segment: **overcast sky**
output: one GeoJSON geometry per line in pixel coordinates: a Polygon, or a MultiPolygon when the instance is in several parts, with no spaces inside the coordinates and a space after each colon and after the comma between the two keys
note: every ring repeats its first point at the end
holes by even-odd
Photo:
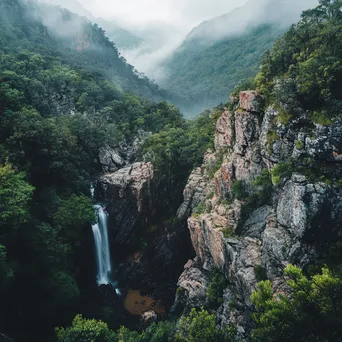
{"type": "Polygon", "coordinates": [[[185,29],[191,28],[203,21],[228,12],[236,7],[244,5],[248,0],[77,0],[81,3],[96,16],[100,16],[104,18],[118,18],[123,22],[129,25],[143,24],[152,21],[165,21],[175,25],[180,26],[185,29]]]}

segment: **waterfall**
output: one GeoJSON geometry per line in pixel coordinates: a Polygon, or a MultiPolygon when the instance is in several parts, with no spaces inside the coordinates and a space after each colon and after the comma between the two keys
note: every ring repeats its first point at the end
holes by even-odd
{"type": "Polygon", "coordinates": [[[108,216],[104,209],[99,205],[95,205],[94,208],[96,212],[97,221],[92,227],[93,234],[95,243],[96,256],[97,264],[97,281],[98,285],[107,284],[111,283],[110,279],[111,271],[111,266],[109,245],[108,238],[108,229],[107,225],[108,221],[108,216]]]}

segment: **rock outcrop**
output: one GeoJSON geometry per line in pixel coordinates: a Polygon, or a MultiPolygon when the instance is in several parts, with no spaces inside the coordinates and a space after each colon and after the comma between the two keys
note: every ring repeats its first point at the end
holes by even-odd
{"type": "Polygon", "coordinates": [[[342,124],[338,120],[327,126],[311,125],[306,113],[300,113],[285,125],[279,118],[279,112],[272,107],[263,110],[264,100],[256,91],[241,92],[239,105],[232,111],[225,109],[216,125],[215,152],[206,153],[203,166],[194,170],[184,191],[184,201],[179,210],[180,215],[193,214],[188,219],[188,227],[196,258],[186,264],[178,282],[178,290],[173,308],[173,312],[188,311],[193,307],[199,307],[206,304],[206,295],[210,281],[210,270],[217,269],[229,282],[223,294],[223,304],[216,311],[218,324],[237,323],[240,334],[251,327],[246,314],[251,308],[250,297],[260,279],[268,278],[273,282],[274,290],[284,287],[283,269],[290,263],[304,268],[315,262],[320,256],[326,242],[342,236],[342,189],[329,180],[342,178],[341,160],[342,146],[342,124]],[[272,171],[278,165],[283,166],[284,171],[276,174],[272,171]],[[219,160],[221,167],[213,172],[213,165],[219,160]],[[202,211],[194,210],[201,202],[202,211]]]}
{"type": "Polygon", "coordinates": [[[98,184],[107,201],[107,209],[110,215],[115,232],[112,236],[115,236],[115,242],[121,244],[130,242],[134,231],[138,229],[137,225],[141,224],[141,220],[145,221],[154,214],[155,207],[153,204],[153,195],[152,190],[155,186],[153,165],[150,163],[144,163],[138,162],[118,170],[116,172],[105,174],[99,179],[98,184]]]}
{"type": "Polygon", "coordinates": [[[117,148],[111,148],[108,146],[100,148],[99,153],[99,159],[102,169],[104,173],[114,172],[125,166],[133,163],[139,148],[146,139],[153,134],[150,132],[139,131],[134,139],[131,143],[127,143],[124,139],[117,148]]]}

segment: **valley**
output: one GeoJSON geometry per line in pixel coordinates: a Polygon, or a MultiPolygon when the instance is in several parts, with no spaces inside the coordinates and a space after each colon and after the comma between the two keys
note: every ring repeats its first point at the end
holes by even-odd
{"type": "Polygon", "coordinates": [[[134,18],[134,9],[127,13],[126,21],[118,20],[110,4],[95,11],[91,2],[67,0],[0,0],[0,340],[16,342],[140,342],[339,341],[342,327],[342,229],[342,138],[342,45],[342,2],[338,0],[303,1],[255,0],[231,6],[231,11],[200,23],[180,40],[184,27],[176,29],[178,20],[190,17],[188,12],[180,13],[180,5],[166,7],[175,22],[171,24],[163,18],[151,22],[152,14],[139,14],[136,25],[129,26],[128,18],[134,18]],[[124,57],[126,53],[142,67],[138,70],[124,57]]]}

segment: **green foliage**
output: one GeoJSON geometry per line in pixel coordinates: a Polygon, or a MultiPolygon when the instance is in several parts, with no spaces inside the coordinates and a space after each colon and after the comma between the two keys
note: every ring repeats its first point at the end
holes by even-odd
{"type": "MultiPolygon", "coordinates": [[[[246,91],[247,88],[254,89],[253,82],[249,81],[250,77],[254,77],[258,70],[262,56],[272,45],[275,40],[279,38],[283,31],[270,25],[262,25],[257,27],[252,28],[243,34],[207,43],[201,38],[196,38],[196,30],[193,32],[194,38],[190,36],[166,63],[166,67],[169,71],[169,75],[162,84],[165,88],[173,92],[182,96],[184,95],[203,107],[212,107],[220,102],[227,103],[227,96],[241,80],[248,80],[240,83],[246,91]]],[[[216,18],[205,25],[213,25],[215,31],[216,20],[221,18],[216,18]]],[[[228,18],[225,22],[230,22],[228,18]]],[[[239,89],[235,89],[235,93],[239,89]]]]}
{"type": "Polygon", "coordinates": [[[108,341],[115,342],[174,342],[178,341],[191,342],[231,342],[235,341],[236,329],[230,325],[224,329],[219,329],[215,327],[215,316],[202,308],[199,312],[195,308],[187,315],[180,318],[178,322],[168,321],[160,322],[152,324],[140,333],[130,330],[122,325],[115,333],[109,329],[106,323],[92,319],[84,319],[81,315],[77,315],[74,319],[71,327],[65,328],[56,328],[57,338],[59,342],[77,342],[81,341],[90,342],[104,342],[108,341]]]}
{"type": "Polygon", "coordinates": [[[65,240],[73,244],[77,244],[78,237],[82,234],[82,229],[89,227],[90,224],[95,222],[95,215],[93,207],[91,201],[88,197],[84,196],[79,196],[73,195],[68,199],[62,201],[54,217],[55,224],[62,230],[65,240]]]}
{"type": "Polygon", "coordinates": [[[204,202],[200,202],[202,203],[199,203],[196,207],[193,212],[194,215],[200,215],[205,213],[206,211],[206,206],[204,202]]]}
{"type": "Polygon", "coordinates": [[[255,265],[254,267],[254,271],[256,278],[258,282],[267,280],[267,274],[266,270],[263,266],[259,265],[255,265]]]}
{"type": "Polygon", "coordinates": [[[20,173],[14,170],[11,164],[6,164],[2,167],[0,163],[0,220],[2,225],[10,225],[16,226],[28,220],[28,205],[33,193],[34,187],[27,183],[26,178],[24,173],[20,173]]]}
{"type": "Polygon", "coordinates": [[[210,161],[206,164],[206,168],[209,179],[213,179],[217,171],[221,168],[223,160],[223,151],[216,153],[216,159],[214,162],[214,163],[210,161]]]}
{"type": "MultiPolygon", "coordinates": [[[[67,328],[56,328],[57,338],[59,342],[75,342],[79,341],[86,342],[110,342],[114,341],[114,333],[109,329],[107,324],[101,321],[85,319],[81,315],[77,315],[74,319],[71,327],[67,328]]],[[[131,340],[121,340],[127,342],[131,340]]]]}
{"type": "Polygon", "coordinates": [[[245,215],[247,215],[254,210],[270,202],[271,198],[272,198],[273,186],[270,173],[268,169],[264,169],[252,182],[252,187],[251,191],[246,199],[243,207],[243,211],[245,215]]]}
{"type": "Polygon", "coordinates": [[[300,150],[303,149],[304,145],[302,141],[298,140],[296,140],[295,143],[296,149],[300,150]]]}
{"type": "Polygon", "coordinates": [[[225,238],[232,238],[236,235],[235,234],[232,228],[231,227],[227,227],[229,228],[224,228],[226,229],[222,230],[222,232],[225,238]]]}
{"type": "Polygon", "coordinates": [[[182,287],[178,287],[176,291],[176,296],[182,296],[180,295],[184,294],[184,289],[182,287]]]}
{"type": "Polygon", "coordinates": [[[272,183],[275,185],[279,185],[282,181],[283,183],[284,179],[291,177],[292,174],[294,170],[294,165],[292,161],[287,161],[289,162],[279,163],[273,168],[271,172],[272,176],[272,183]]]}
{"type": "Polygon", "coordinates": [[[6,247],[0,244],[0,280],[1,278],[0,287],[0,292],[1,292],[9,286],[14,276],[13,271],[10,267],[7,262],[6,247]]]}
{"type": "Polygon", "coordinates": [[[306,277],[300,269],[294,266],[290,265],[285,268],[285,274],[288,279],[287,283],[290,290],[289,294],[285,294],[274,297],[272,291],[272,284],[269,280],[258,283],[258,290],[253,293],[251,297],[252,302],[255,306],[256,310],[253,317],[257,325],[252,334],[253,338],[258,341],[331,341],[338,340],[341,335],[342,303],[342,280],[326,268],[322,268],[322,273],[316,275],[311,278],[306,277]]]}
{"type": "Polygon", "coordinates": [[[176,325],[174,322],[168,321],[164,321],[166,322],[162,322],[154,323],[147,328],[142,334],[142,337],[144,341],[149,342],[168,342],[173,340],[172,337],[173,337],[176,330],[176,325]]]}
{"type": "Polygon", "coordinates": [[[288,114],[280,114],[281,123],[287,124],[292,116],[297,114],[296,108],[300,107],[311,112],[313,121],[325,125],[329,124],[332,118],[339,113],[342,107],[342,94],[340,86],[342,80],[341,13],[339,0],[331,0],[327,1],[320,1],[318,7],[304,12],[298,24],[292,26],[290,30],[279,40],[275,44],[270,52],[266,53],[263,59],[261,70],[257,78],[257,85],[260,91],[272,97],[277,101],[283,104],[289,109],[288,114]]]}
{"type": "Polygon", "coordinates": [[[123,325],[118,331],[115,337],[115,340],[112,341],[123,342],[133,342],[142,341],[142,340],[139,335],[136,331],[131,331],[125,327],[123,325]]]}
{"type": "Polygon", "coordinates": [[[206,199],[212,199],[214,197],[215,193],[215,191],[212,191],[208,193],[207,192],[206,199]]]}
{"type": "MultiPolygon", "coordinates": [[[[284,111],[285,110],[282,110],[278,112],[277,118],[281,124],[286,125],[288,125],[290,121],[293,117],[293,115],[284,111]]],[[[279,140],[276,136],[274,141],[279,140]]]]}
{"type": "Polygon", "coordinates": [[[330,125],[332,122],[332,121],[327,114],[327,112],[326,111],[322,111],[320,112],[314,111],[312,115],[312,121],[316,124],[318,124],[324,126],[330,125]]]}
{"type": "Polygon", "coordinates": [[[215,316],[201,308],[201,310],[192,309],[189,315],[181,317],[178,323],[177,330],[174,338],[174,342],[217,342],[221,341],[224,342],[235,341],[235,330],[229,327],[226,331],[216,329],[215,324],[215,316]]]}
{"type": "Polygon", "coordinates": [[[241,200],[245,199],[248,195],[247,191],[246,190],[244,182],[239,180],[233,180],[231,190],[231,194],[233,199],[237,199],[241,200]]]}
{"type": "Polygon", "coordinates": [[[227,282],[223,275],[216,269],[213,269],[210,276],[210,283],[208,287],[206,295],[207,297],[209,307],[213,309],[217,309],[223,302],[223,292],[227,284],[227,282]]]}
{"type": "Polygon", "coordinates": [[[279,140],[280,138],[275,131],[268,131],[266,134],[266,141],[267,145],[272,146],[275,142],[279,140]]]}
{"type": "Polygon", "coordinates": [[[204,152],[213,145],[213,138],[215,130],[215,123],[208,110],[201,114],[198,118],[186,122],[184,119],[177,127],[177,120],[172,124],[166,125],[164,129],[154,135],[149,139],[147,139],[141,148],[140,153],[140,158],[153,163],[153,164],[162,175],[167,176],[167,179],[174,184],[173,187],[179,189],[183,188],[192,169],[202,164],[204,152]]]}
{"type": "MultiPolygon", "coordinates": [[[[168,186],[180,194],[173,203],[178,206],[184,184],[193,166],[201,164],[204,150],[211,145],[215,127],[213,120],[208,113],[191,122],[187,122],[176,107],[165,102],[154,103],[131,92],[159,101],[169,96],[143,75],[137,73],[119,54],[114,44],[106,38],[102,29],[66,11],[29,1],[0,0],[0,230],[1,252],[1,283],[0,332],[17,332],[16,339],[36,340],[36,336],[48,341],[53,332],[51,327],[66,324],[78,312],[86,314],[89,310],[99,318],[100,304],[93,305],[86,273],[89,268],[89,258],[94,258],[88,250],[90,225],[95,220],[94,212],[89,196],[90,181],[96,177],[101,170],[99,159],[99,148],[104,147],[116,148],[124,143],[130,144],[141,131],[156,133],[163,131],[162,138],[169,136],[169,141],[160,148],[160,167],[169,180],[168,186]],[[56,19],[55,30],[44,26],[41,18],[52,17],[56,19]],[[68,37],[59,34],[75,20],[81,25],[74,25],[68,37]],[[171,139],[179,143],[171,146],[171,139]],[[18,290],[24,283],[25,291],[18,290]],[[165,152],[164,146],[171,148],[165,152]]],[[[146,246],[146,242],[141,240],[141,245],[146,246]]]]}

